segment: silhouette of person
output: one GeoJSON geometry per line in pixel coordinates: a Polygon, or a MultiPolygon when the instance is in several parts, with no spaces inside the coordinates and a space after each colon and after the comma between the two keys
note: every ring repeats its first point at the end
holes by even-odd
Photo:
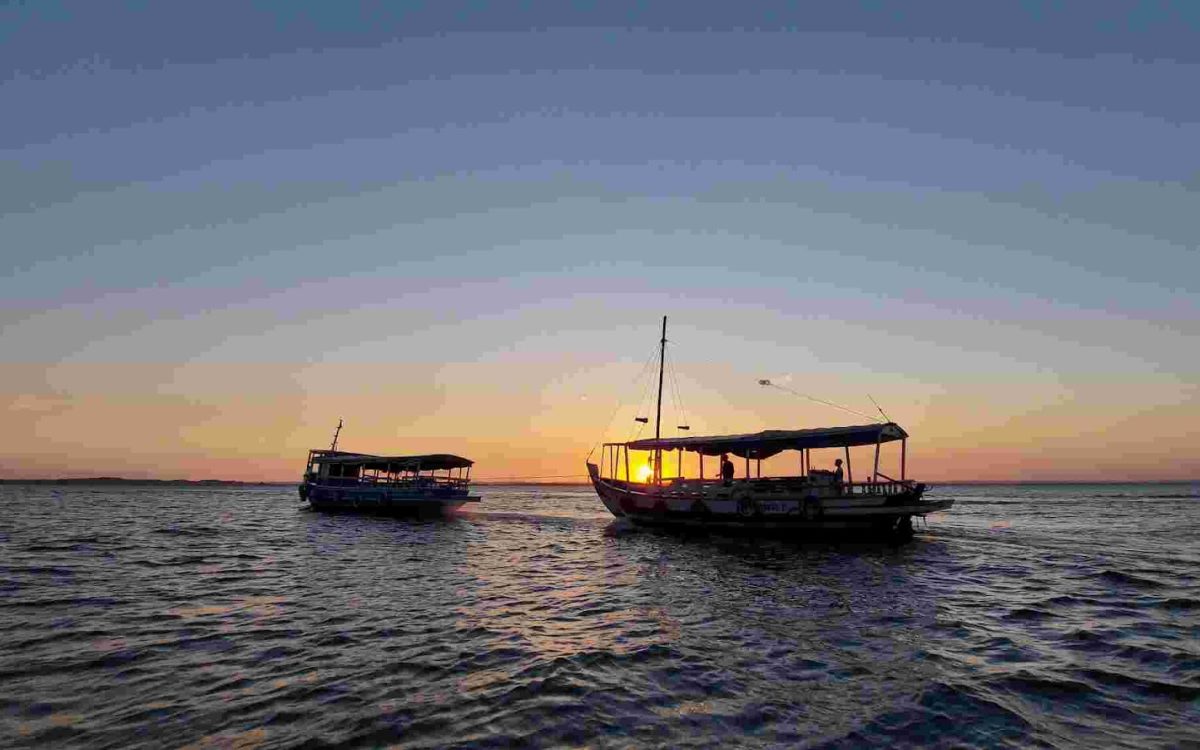
{"type": "Polygon", "coordinates": [[[727,454],[722,454],[720,469],[722,479],[725,486],[729,486],[732,482],[735,471],[734,466],[728,458],[727,454]]]}
{"type": "Polygon", "coordinates": [[[836,459],[835,464],[834,477],[838,492],[841,493],[843,486],[843,478],[844,476],[842,467],[843,459],[836,459]]]}

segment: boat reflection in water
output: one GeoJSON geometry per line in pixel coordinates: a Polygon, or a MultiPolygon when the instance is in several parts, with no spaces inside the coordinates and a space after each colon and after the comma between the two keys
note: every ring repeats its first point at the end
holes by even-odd
{"type": "Polygon", "coordinates": [[[614,515],[640,525],[691,527],[811,536],[851,535],[902,541],[913,535],[912,519],[952,507],[953,498],[925,498],[926,485],[906,478],[907,432],[894,422],[810,429],[770,430],[750,434],[660,438],[662,373],[666,340],[666,320],[664,316],[655,438],[603,444],[599,464],[587,462],[589,477],[604,506],[614,515]],[[874,464],[868,482],[854,482],[850,460],[850,447],[874,446],[874,464]],[[795,453],[798,476],[761,477],[761,462],[787,451],[795,453]],[[845,457],[846,472],[812,469],[811,451],[821,449],[842,449],[845,457]],[[882,445],[900,442],[899,479],[890,478],[879,470],[882,445]],[[699,455],[699,477],[684,479],[682,469],[684,452],[699,455]],[[632,474],[630,450],[650,453],[649,465],[632,474]],[[714,479],[704,478],[704,457],[722,457],[714,479]],[[677,454],[677,477],[664,477],[664,455],[677,454]],[[730,455],[742,459],[744,470],[739,479],[730,455]]]}

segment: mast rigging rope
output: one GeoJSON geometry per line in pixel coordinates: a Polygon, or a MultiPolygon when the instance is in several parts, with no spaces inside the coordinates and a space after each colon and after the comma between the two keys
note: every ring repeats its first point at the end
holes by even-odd
{"type": "Polygon", "coordinates": [[[812,401],[836,408],[877,422],[881,421],[879,417],[861,412],[855,410],[832,402],[823,400],[791,389],[777,384],[767,379],[759,379],[759,384],[765,386],[775,388],[812,401]]]}

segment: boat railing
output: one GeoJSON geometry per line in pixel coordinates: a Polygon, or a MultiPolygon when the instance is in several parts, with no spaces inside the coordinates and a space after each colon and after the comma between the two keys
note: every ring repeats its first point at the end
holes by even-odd
{"type": "Polygon", "coordinates": [[[448,477],[432,477],[428,476],[395,478],[366,476],[367,477],[331,477],[319,478],[315,475],[309,473],[308,481],[327,486],[338,487],[360,487],[364,486],[381,487],[416,488],[444,488],[465,489],[469,486],[469,482],[466,478],[448,477]]]}
{"type": "MultiPolygon", "coordinates": [[[[792,494],[798,491],[826,488],[836,493],[838,485],[831,471],[815,470],[807,476],[744,477],[732,479],[727,485],[721,478],[669,477],[662,479],[660,491],[670,495],[687,495],[698,491],[706,493],[722,486],[733,488],[750,487],[757,494],[792,494]]],[[[912,491],[917,484],[914,480],[898,480],[879,472],[871,481],[841,482],[840,487],[842,496],[889,496],[912,491]]],[[[597,467],[596,478],[630,488],[645,487],[648,492],[655,486],[653,482],[633,482],[616,477],[604,477],[600,475],[597,467]]]]}
{"type": "MultiPolygon", "coordinates": [[[[825,487],[834,488],[837,484],[822,477],[784,476],[772,477],[735,478],[727,484],[731,487],[750,487],[757,493],[790,493],[800,489],[825,487]]],[[[912,480],[895,480],[884,476],[884,481],[844,482],[840,485],[844,495],[892,495],[910,491],[916,483],[912,480]]],[[[665,491],[685,493],[707,487],[718,487],[726,484],[722,479],[670,478],[663,481],[665,491]]]]}

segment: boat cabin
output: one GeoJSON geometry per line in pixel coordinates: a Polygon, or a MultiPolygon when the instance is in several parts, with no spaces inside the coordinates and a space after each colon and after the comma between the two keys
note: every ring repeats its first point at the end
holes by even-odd
{"type": "Polygon", "coordinates": [[[466,491],[473,461],[459,456],[444,454],[409,456],[380,456],[332,450],[309,450],[305,482],[316,485],[338,487],[357,487],[368,486],[412,488],[434,488],[466,491]]]}
{"type": "Polygon", "coordinates": [[[898,424],[888,423],[793,430],[770,430],[749,434],[697,437],[655,438],[604,444],[599,469],[600,477],[620,482],[673,489],[697,490],[707,484],[722,484],[719,457],[727,454],[735,467],[734,483],[754,483],[759,489],[790,490],[805,487],[828,487],[839,494],[889,494],[906,491],[913,484],[906,476],[906,442],[909,435],[898,424]],[[762,477],[762,462],[786,451],[796,452],[796,473],[762,477]],[[850,447],[874,446],[874,458],[866,481],[855,482],[851,460],[850,447]],[[881,448],[884,444],[900,441],[898,478],[890,477],[880,470],[881,448]],[[838,483],[833,470],[813,468],[812,451],[832,449],[837,452],[825,465],[832,466],[835,458],[843,458],[844,466],[842,481],[838,483]],[[696,454],[695,473],[684,471],[684,453],[696,454]],[[708,464],[709,471],[706,477],[706,457],[718,459],[708,464]]]}

